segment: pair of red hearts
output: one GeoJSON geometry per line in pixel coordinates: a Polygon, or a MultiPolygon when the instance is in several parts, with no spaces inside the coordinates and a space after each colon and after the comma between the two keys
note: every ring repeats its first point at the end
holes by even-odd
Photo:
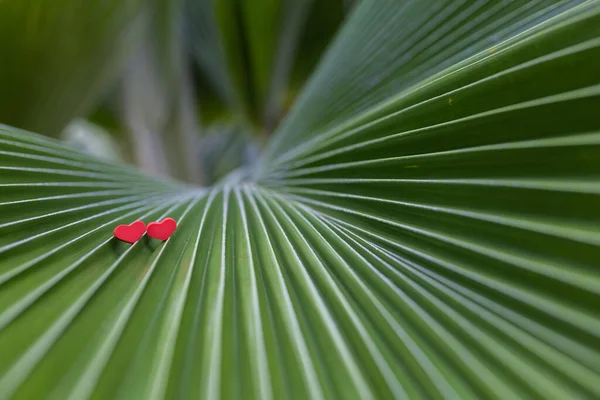
{"type": "Polygon", "coordinates": [[[118,239],[130,243],[134,243],[140,239],[146,231],[149,236],[163,241],[168,239],[176,229],[176,221],[172,218],[168,217],[159,222],[152,222],[147,226],[141,221],[136,221],[128,225],[119,225],[114,230],[114,236],[118,239]]]}

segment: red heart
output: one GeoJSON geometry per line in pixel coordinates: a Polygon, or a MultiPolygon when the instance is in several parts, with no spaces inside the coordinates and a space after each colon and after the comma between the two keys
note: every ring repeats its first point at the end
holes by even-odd
{"type": "Polygon", "coordinates": [[[147,232],[149,236],[161,240],[167,240],[176,229],[176,221],[172,218],[168,217],[159,222],[152,222],[148,225],[147,232]]]}
{"type": "Polygon", "coordinates": [[[118,239],[130,243],[134,243],[140,239],[143,235],[146,230],[146,226],[143,222],[138,220],[134,222],[129,225],[121,225],[117,226],[114,230],[114,236],[118,239]]]}

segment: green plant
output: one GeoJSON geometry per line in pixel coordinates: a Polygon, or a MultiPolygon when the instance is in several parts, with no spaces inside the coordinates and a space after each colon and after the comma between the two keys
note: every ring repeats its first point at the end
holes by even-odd
{"type": "Polygon", "coordinates": [[[373,1],[359,2],[282,124],[276,130],[256,168],[235,171],[213,187],[197,188],[145,176],[132,168],[85,156],[52,140],[6,126],[0,132],[0,397],[73,399],[94,398],[240,398],[283,399],[455,398],[546,399],[595,398],[600,397],[600,122],[600,1],[373,1]],[[169,214],[180,222],[177,232],[164,244],[143,240],[131,246],[118,243],[110,235],[115,225],[139,219],[154,221],[169,214]]]}

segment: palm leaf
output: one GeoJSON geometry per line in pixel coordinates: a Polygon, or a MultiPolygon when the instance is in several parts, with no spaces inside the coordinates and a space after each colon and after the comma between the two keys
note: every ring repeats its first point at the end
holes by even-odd
{"type": "Polygon", "coordinates": [[[301,399],[436,398],[596,398],[600,396],[600,273],[600,213],[600,121],[597,116],[600,103],[600,2],[532,2],[433,1],[360,2],[272,142],[257,170],[235,172],[214,187],[197,189],[147,177],[127,167],[93,159],[45,138],[7,127],[0,129],[0,392],[4,398],[297,398],[301,399]],[[150,221],[169,215],[179,220],[178,230],[165,244],[144,239],[129,247],[112,239],[113,226],[139,219],[150,221]]]}

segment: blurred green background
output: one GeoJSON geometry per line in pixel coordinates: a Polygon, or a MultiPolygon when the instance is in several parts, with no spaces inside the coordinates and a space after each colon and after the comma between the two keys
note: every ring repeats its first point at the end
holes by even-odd
{"type": "Polygon", "coordinates": [[[0,123],[63,139],[92,154],[135,164],[148,173],[170,177],[196,184],[209,185],[237,167],[254,162],[267,138],[285,115],[296,95],[353,5],[349,0],[114,0],[109,1],[65,0],[6,0],[0,3],[0,123]]]}

